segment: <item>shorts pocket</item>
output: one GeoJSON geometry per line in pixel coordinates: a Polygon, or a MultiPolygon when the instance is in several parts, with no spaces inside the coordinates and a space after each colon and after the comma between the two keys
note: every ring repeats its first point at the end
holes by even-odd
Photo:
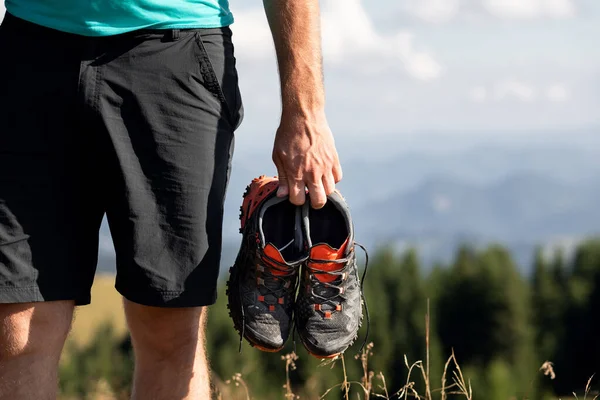
{"type": "Polygon", "coordinates": [[[220,101],[225,115],[234,130],[238,128],[243,118],[243,106],[238,81],[238,77],[233,45],[231,38],[231,32],[229,28],[215,28],[195,32],[195,37],[199,50],[198,59],[200,66],[200,71],[208,91],[220,101]]]}

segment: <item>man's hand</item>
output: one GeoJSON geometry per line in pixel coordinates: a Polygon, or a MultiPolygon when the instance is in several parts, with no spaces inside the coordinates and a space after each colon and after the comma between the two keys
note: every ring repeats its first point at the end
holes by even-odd
{"type": "Polygon", "coordinates": [[[273,160],[278,170],[279,184],[278,196],[285,196],[289,194],[290,201],[298,206],[305,203],[305,187],[308,188],[312,206],[316,208],[322,208],[326,202],[326,196],[330,194],[335,190],[335,184],[342,179],[342,171],[331,131],[327,123],[324,113],[309,117],[297,115],[284,115],[276,135],[273,153],[273,160]]]}
{"type": "Polygon", "coordinates": [[[320,209],[326,202],[326,196],[335,191],[335,184],[342,179],[342,172],[333,137],[325,116],[319,14],[319,0],[263,0],[276,49],[281,83],[282,104],[283,108],[281,122],[276,135],[273,152],[273,160],[278,170],[280,187],[278,191],[279,196],[289,195],[291,202],[297,205],[305,204],[305,188],[308,188],[312,206],[320,209]]]}

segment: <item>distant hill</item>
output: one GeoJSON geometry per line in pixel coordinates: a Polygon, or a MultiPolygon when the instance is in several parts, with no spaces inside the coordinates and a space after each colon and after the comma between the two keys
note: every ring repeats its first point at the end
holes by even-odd
{"type": "Polygon", "coordinates": [[[366,238],[371,248],[381,243],[390,243],[399,246],[413,245],[419,247],[426,260],[447,259],[460,243],[486,244],[492,242],[498,242],[509,246],[522,266],[527,270],[535,246],[550,244],[560,241],[565,243],[572,239],[600,233],[600,209],[597,204],[600,197],[600,177],[576,184],[563,182],[535,174],[517,174],[486,185],[474,185],[446,178],[433,178],[411,191],[390,196],[384,200],[358,208],[354,212],[358,236],[366,238]]]}
{"type": "Polygon", "coordinates": [[[361,207],[354,211],[359,231],[379,239],[392,237],[398,232],[448,234],[471,233],[494,237],[499,240],[532,239],[560,235],[588,234],[600,227],[600,209],[597,205],[600,197],[600,177],[579,184],[565,183],[544,176],[533,174],[519,174],[485,185],[475,185],[448,178],[432,178],[408,193],[403,192],[361,207]]]}

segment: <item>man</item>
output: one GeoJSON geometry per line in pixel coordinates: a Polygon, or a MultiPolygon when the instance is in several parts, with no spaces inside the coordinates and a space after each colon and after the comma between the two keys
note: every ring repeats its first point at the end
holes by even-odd
{"type": "MultiPolygon", "coordinates": [[[[125,312],[135,352],[133,399],[209,399],[209,378],[204,346],[205,308],[215,301],[221,242],[223,205],[232,155],[233,135],[243,116],[229,24],[234,21],[225,0],[6,0],[7,13],[0,29],[0,321],[0,400],[56,399],[58,361],[71,324],[74,307],[89,303],[98,250],[98,229],[105,213],[110,226],[117,255],[117,290],[123,295],[125,312]]],[[[279,175],[279,196],[287,196],[296,205],[304,204],[306,186],[314,209],[322,207],[342,175],[331,131],[325,117],[320,44],[318,0],[263,1],[276,48],[281,81],[282,113],[272,153],[279,175]]]]}

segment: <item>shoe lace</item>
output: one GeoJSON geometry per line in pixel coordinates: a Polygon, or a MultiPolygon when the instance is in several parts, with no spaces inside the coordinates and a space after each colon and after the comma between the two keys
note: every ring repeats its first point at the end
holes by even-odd
{"type": "Polygon", "coordinates": [[[257,277],[258,285],[266,290],[264,294],[272,294],[276,299],[296,290],[297,286],[299,265],[304,261],[296,261],[292,263],[285,263],[277,260],[263,253],[256,255],[256,260],[255,267],[261,274],[264,278],[257,277]]]}
{"type": "MultiPolygon", "coordinates": [[[[334,260],[327,260],[310,258],[307,267],[309,271],[309,278],[311,282],[311,295],[315,298],[320,300],[319,306],[326,304],[331,306],[335,309],[337,297],[345,301],[345,288],[347,275],[351,262],[355,260],[356,255],[353,251],[350,257],[334,260]],[[339,264],[344,264],[344,267],[337,270],[331,271],[320,269],[313,265],[328,264],[330,263],[339,264]],[[316,274],[323,275],[336,276],[337,278],[330,282],[318,278],[316,274]]],[[[363,287],[367,272],[369,260],[368,252],[362,244],[355,242],[355,245],[361,248],[365,255],[365,264],[362,276],[359,282],[361,299],[365,309],[366,327],[366,332],[365,337],[358,352],[361,353],[368,339],[370,331],[370,317],[366,299],[364,295],[364,291],[363,287]]]]}

